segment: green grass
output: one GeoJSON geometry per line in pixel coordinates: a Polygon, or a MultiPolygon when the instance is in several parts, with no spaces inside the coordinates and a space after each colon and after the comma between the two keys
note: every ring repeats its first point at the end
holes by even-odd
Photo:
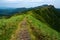
{"type": "MultiPolygon", "coordinates": [[[[60,33],[59,33],[55,30],[49,27],[51,26],[47,24],[40,21],[33,17],[29,15],[28,16],[28,21],[32,21],[31,25],[32,23],[35,29],[36,27],[36,29],[41,31],[43,33],[41,34],[47,35],[51,38],[48,40],[54,40],[58,39],[56,40],[60,40],[60,33]],[[55,38],[56,38],[56,39],[55,39],[55,38]]],[[[40,32],[39,31],[39,33],[40,33],[40,32]]],[[[36,35],[37,35],[37,34],[36,33],[36,35]]]]}
{"type": "MultiPolygon", "coordinates": [[[[35,28],[32,30],[31,28],[29,29],[30,31],[31,36],[31,40],[38,40],[38,36],[40,36],[44,38],[42,39],[44,40],[48,40],[46,39],[51,40],[60,40],[60,33],[59,33],[55,30],[51,28],[50,29],[50,25],[46,23],[36,19],[36,18],[29,14],[26,14],[22,15],[14,16],[8,19],[0,19],[0,40],[8,40],[12,37],[11,36],[15,30],[16,30],[19,23],[27,16],[28,18],[27,19],[28,25],[31,25],[35,28]],[[46,36],[44,37],[42,36],[46,36]],[[30,22],[31,22],[31,23],[30,24],[30,22]],[[48,39],[48,37],[49,37],[49,38],[48,39]]],[[[32,26],[28,26],[30,27],[32,26]]]]}
{"type": "Polygon", "coordinates": [[[13,31],[17,29],[18,23],[20,23],[23,19],[25,16],[26,15],[17,15],[19,16],[14,16],[8,19],[0,19],[0,40],[9,40],[10,39],[12,34],[13,34],[13,31]]]}

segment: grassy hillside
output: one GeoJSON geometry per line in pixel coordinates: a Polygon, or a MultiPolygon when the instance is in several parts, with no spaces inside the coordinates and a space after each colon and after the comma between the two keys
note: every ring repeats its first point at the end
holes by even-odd
{"type": "MultiPolygon", "coordinates": [[[[0,20],[0,40],[17,40],[17,36],[18,34],[21,30],[20,29],[24,30],[25,29],[27,28],[28,30],[27,31],[29,32],[30,36],[28,36],[32,39],[30,40],[60,40],[60,28],[59,30],[60,26],[60,17],[57,15],[55,15],[60,13],[57,13],[54,7],[50,5],[51,6],[46,6],[33,8],[27,11],[23,12],[21,13],[23,14],[18,15],[20,14],[17,14],[8,19],[3,18],[1,19],[0,20]],[[22,27],[26,26],[25,27],[25,28],[22,27]],[[57,19],[58,19],[58,20],[57,21],[57,19]],[[16,33],[16,31],[17,31],[17,32],[16,33]],[[15,38],[15,36],[16,36],[16,37],[15,38]]],[[[21,34],[20,33],[20,35],[21,35],[21,34]]]]}
{"type": "Polygon", "coordinates": [[[12,34],[17,28],[19,22],[22,21],[23,17],[24,19],[24,15],[20,15],[18,16],[14,16],[9,19],[0,19],[0,40],[9,40],[12,34]]]}
{"type": "Polygon", "coordinates": [[[56,31],[60,32],[60,28],[59,30],[60,26],[60,17],[58,16],[60,13],[58,13],[54,7],[50,5],[50,6],[39,8],[35,9],[29,12],[33,13],[32,16],[33,16],[39,20],[43,22],[45,22],[51,26],[51,28],[55,29],[56,31]],[[58,19],[58,20],[57,21],[57,19],[58,19]]]}
{"type": "Polygon", "coordinates": [[[60,36],[60,34],[59,36],[60,32],[59,34],[57,31],[51,28],[50,29],[50,25],[42,22],[31,16],[29,16],[28,19],[28,21],[31,26],[30,27],[34,36],[38,39],[35,40],[59,40],[60,36]]]}

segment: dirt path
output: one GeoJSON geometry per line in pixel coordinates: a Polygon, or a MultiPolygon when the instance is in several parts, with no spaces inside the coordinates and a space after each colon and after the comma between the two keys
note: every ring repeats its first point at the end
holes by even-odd
{"type": "Polygon", "coordinates": [[[30,40],[30,36],[28,30],[27,26],[28,28],[27,24],[28,25],[26,21],[26,18],[23,18],[25,19],[21,22],[20,27],[21,27],[20,32],[17,37],[18,37],[17,40],[30,40]]]}
{"type": "Polygon", "coordinates": [[[27,20],[26,21],[27,17],[25,17],[22,22],[19,23],[19,26],[17,30],[16,31],[15,35],[13,36],[12,34],[12,39],[10,40],[31,40],[30,37],[28,29],[28,23],[26,22],[27,20]]]}

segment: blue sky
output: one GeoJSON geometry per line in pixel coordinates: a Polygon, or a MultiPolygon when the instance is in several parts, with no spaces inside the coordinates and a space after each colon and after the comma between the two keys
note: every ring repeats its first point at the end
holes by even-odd
{"type": "Polygon", "coordinates": [[[56,8],[60,8],[60,0],[0,0],[0,7],[10,7],[14,8],[25,7],[33,7],[42,5],[46,4],[50,4],[55,6],[56,8]]]}

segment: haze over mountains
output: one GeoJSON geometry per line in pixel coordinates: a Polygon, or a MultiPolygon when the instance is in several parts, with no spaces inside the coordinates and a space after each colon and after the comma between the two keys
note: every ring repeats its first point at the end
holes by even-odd
{"type": "Polygon", "coordinates": [[[2,8],[4,9],[0,9],[0,15],[9,15],[14,14],[18,12],[21,12],[27,10],[27,8],[2,8]]]}
{"type": "MultiPolygon", "coordinates": [[[[1,8],[0,9],[0,13],[1,17],[3,15],[10,15],[14,14],[18,12],[20,12],[31,9],[33,8],[24,8],[26,7],[20,8],[11,8],[3,7],[1,8]]],[[[44,7],[49,5],[41,5],[43,6],[38,6],[40,7],[44,7]]],[[[60,11],[60,8],[56,8],[57,11],[60,11]]],[[[35,6],[34,8],[36,8],[35,6]]]]}

